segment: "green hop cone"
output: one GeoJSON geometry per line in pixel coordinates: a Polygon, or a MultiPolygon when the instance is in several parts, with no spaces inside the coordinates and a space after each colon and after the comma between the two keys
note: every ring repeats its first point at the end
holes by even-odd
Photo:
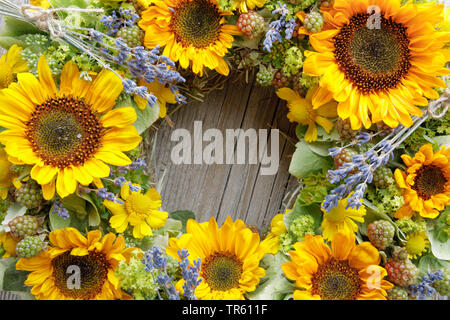
{"type": "Polygon", "coordinates": [[[43,248],[44,247],[44,243],[40,237],[38,236],[27,236],[19,242],[17,244],[16,249],[16,253],[18,257],[25,258],[31,258],[39,254],[43,248]]]}

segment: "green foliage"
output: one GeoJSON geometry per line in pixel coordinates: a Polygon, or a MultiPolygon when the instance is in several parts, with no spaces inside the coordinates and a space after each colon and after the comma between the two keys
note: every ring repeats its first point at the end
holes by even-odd
{"type": "Polygon", "coordinates": [[[195,221],[195,213],[191,211],[183,210],[181,211],[175,211],[170,213],[169,216],[171,218],[176,220],[181,221],[182,225],[182,229],[181,230],[183,233],[186,232],[186,227],[187,221],[190,219],[194,219],[195,221]]]}
{"type": "Polygon", "coordinates": [[[316,172],[324,168],[328,168],[330,163],[329,159],[320,154],[320,152],[308,143],[302,140],[296,144],[296,150],[292,158],[288,172],[299,179],[307,177],[311,173],[316,172]]]}
{"type": "Polygon", "coordinates": [[[366,198],[371,202],[377,207],[379,211],[389,215],[393,217],[395,213],[404,203],[404,199],[401,190],[397,186],[394,179],[388,177],[388,187],[383,189],[376,188],[371,185],[368,186],[366,194],[366,198]]]}
{"type": "Polygon", "coordinates": [[[2,285],[0,288],[1,290],[8,291],[29,292],[30,287],[26,287],[24,283],[30,272],[20,270],[16,270],[16,264],[19,259],[13,258],[7,259],[1,259],[2,266],[0,266],[0,271],[3,266],[3,272],[0,272],[0,277],[2,277],[2,285]]]}
{"type": "Polygon", "coordinates": [[[304,205],[317,204],[321,204],[324,200],[329,191],[333,185],[329,183],[326,176],[327,172],[325,169],[316,173],[311,173],[306,177],[302,180],[303,188],[299,191],[299,195],[297,201],[304,205]]]}

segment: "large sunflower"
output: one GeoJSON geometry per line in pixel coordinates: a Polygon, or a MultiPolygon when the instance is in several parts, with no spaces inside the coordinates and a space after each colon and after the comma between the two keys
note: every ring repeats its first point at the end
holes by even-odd
{"type": "Polygon", "coordinates": [[[387,274],[386,270],[379,266],[380,258],[379,251],[368,242],[357,245],[355,243],[355,234],[338,232],[331,242],[331,249],[326,245],[322,236],[314,236],[307,234],[304,242],[297,242],[294,246],[295,250],[290,252],[291,261],[284,263],[282,269],[288,278],[296,281],[296,286],[304,290],[294,290],[293,299],[298,300],[386,300],[387,290],[393,287],[391,283],[383,279],[387,274]]]}
{"type": "Polygon", "coordinates": [[[121,80],[113,72],[104,70],[91,82],[80,79],[80,72],[74,63],[68,62],[62,70],[59,92],[58,92],[49,67],[43,55],[38,62],[39,81],[32,73],[21,73],[17,75],[18,81],[0,92],[0,125],[8,129],[0,133],[0,140],[13,163],[33,165],[30,177],[42,185],[44,198],[51,199],[56,191],[62,198],[76,191],[77,183],[88,186],[94,179],[106,177],[110,174],[110,168],[106,163],[119,166],[129,165],[132,161],[122,152],[134,149],[142,139],[132,125],[136,119],[136,113],[133,107],[127,107],[112,109],[123,88],[121,80]]]}
{"type": "Polygon", "coordinates": [[[440,97],[433,87],[447,87],[437,76],[449,74],[449,70],[444,68],[446,61],[450,61],[450,51],[443,49],[446,42],[450,41],[450,32],[437,32],[434,27],[443,20],[443,5],[431,4],[415,5],[411,2],[401,7],[400,0],[335,0],[332,10],[323,12],[326,24],[325,31],[310,35],[310,43],[317,52],[306,52],[307,58],[304,63],[304,70],[308,75],[321,76],[320,87],[312,99],[315,108],[334,98],[339,104],[337,110],[341,118],[350,120],[352,129],[356,130],[363,126],[369,128],[372,123],[383,121],[390,127],[395,127],[400,123],[407,126],[412,125],[411,115],[422,116],[422,110],[416,106],[424,106],[428,104],[427,98],[434,99],[440,97]],[[369,13],[372,5],[377,6],[381,12],[379,18],[369,13]]]}
{"type": "Polygon", "coordinates": [[[232,46],[234,35],[241,34],[236,26],[225,25],[224,15],[229,14],[219,10],[216,0],[155,0],[153,5],[143,12],[139,25],[145,32],[144,45],[152,49],[158,45],[164,46],[163,55],[168,56],[173,61],[179,61],[181,67],[187,69],[191,63],[194,73],[202,75],[204,67],[215,70],[221,74],[228,75],[229,68],[223,57],[232,46]]]}
{"type": "Polygon", "coordinates": [[[26,286],[32,286],[31,292],[37,299],[48,300],[98,300],[129,299],[128,295],[121,290],[119,281],[114,272],[120,261],[130,259],[131,253],[137,248],[125,248],[124,238],[110,233],[103,237],[99,230],[89,231],[86,238],[77,229],[71,228],[54,230],[48,235],[52,245],[35,257],[31,258],[20,258],[16,265],[17,270],[32,271],[25,282],[26,286]]]}
{"type": "MultiPolygon", "coordinates": [[[[209,222],[199,223],[192,219],[188,220],[186,232],[179,239],[170,238],[167,253],[178,260],[178,250],[185,248],[190,252],[189,258],[191,262],[201,259],[201,268],[200,275],[203,279],[194,292],[198,300],[236,300],[243,299],[246,292],[254,291],[260,280],[265,274],[265,270],[259,266],[260,261],[267,252],[268,248],[261,244],[259,235],[247,228],[242,220],[232,221],[231,217],[227,218],[223,226],[219,229],[216,220],[212,217],[209,222]]],[[[178,290],[182,290],[183,280],[179,281],[176,286],[178,290]]]]}
{"type": "Polygon", "coordinates": [[[8,194],[9,187],[13,185],[17,188],[19,188],[21,184],[17,179],[15,175],[11,169],[13,164],[8,160],[7,154],[4,149],[0,147],[0,198],[4,200],[7,198],[8,194]]]}
{"type": "Polygon", "coordinates": [[[404,206],[396,212],[396,218],[411,217],[416,210],[422,217],[431,218],[436,218],[446,205],[450,205],[450,148],[443,148],[434,154],[431,143],[421,147],[413,158],[407,155],[402,155],[401,157],[408,168],[405,172],[399,169],[396,169],[394,176],[398,186],[403,190],[404,206]]]}
{"type": "Polygon", "coordinates": [[[14,44],[10,48],[7,53],[6,53],[0,57],[0,89],[7,88],[14,80],[15,74],[22,72],[26,72],[29,70],[27,62],[22,59],[21,54],[22,48],[21,48],[14,44]]]}

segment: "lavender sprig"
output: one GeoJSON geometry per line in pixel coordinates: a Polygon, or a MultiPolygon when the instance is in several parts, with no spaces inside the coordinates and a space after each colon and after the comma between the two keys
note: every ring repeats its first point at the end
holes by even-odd
{"type": "Polygon", "coordinates": [[[269,26],[269,29],[265,36],[265,38],[263,42],[263,46],[266,51],[270,52],[274,42],[280,42],[284,39],[281,34],[284,28],[285,34],[284,38],[288,40],[291,39],[295,28],[296,24],[295,18],[293,18],[286,20],[289,13],[286,4],[282,4],[278,1],[278,7],[272,11],[272,14],[279,14],[281,15],[279,19],[271,22],[269,26]]]}
{"type": "Polygon", "coordinates": [[[65,220],[71,217],[67,209],[64,208],[62,203],[58,200],[57,199],[54,203],[54,207],[51,213],[55,214],[55,213],[61,218],[65,220]]]}
{"type": "Polygon", "coordinates": [[[422,277],[421,282],[415,285],[410,285],[409,288],[411,291],[411,295],[418,300],[423,300],[437,296],[438,294],[436,289],[431,285],[436,281],[444,279],[444,275],[442,269],[432,273],[428,273],[422,277]]]}
{"type": "Polygon", "coordinates": [[[185,297],[190,300],[196,300],[195,292],[195,288],[201,283],[202,279],[199,279],[199,274],[201,267],[201,260],[194,261],[194,266],[191,266],[188,258],[189,254],[186,249],[181,249],[183,250],[178,250],[178,254],[182,262],[178,262],[181,269],[181,274],[185,282],[183,286],[184,294],[185,297]]]}

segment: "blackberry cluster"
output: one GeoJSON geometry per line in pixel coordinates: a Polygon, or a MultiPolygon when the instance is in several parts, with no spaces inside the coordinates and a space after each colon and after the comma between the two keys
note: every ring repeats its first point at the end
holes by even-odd
{"type": "Polygon", "coordinates": [[[393,283],[397,285],[402,287],[406,287],[410,285],[416,284],[418,278],[419,272],[418,268],[408,259],[404,260],[401,260],[393,258],[389,258],[384,266],[388,274],[388,280],[393,283]]]}
{"type": "Polygon", "coordinates": [[[392,171],[388,167],[380,166],[374,171],[373,178],[373,182],[376,187],[380,189],[384,189],[388,187],[390,183],[394,182],[394,177],[392,171]]]}
{"type": "Polygon", "coordinates": [[[340,118],[336,121],[336,128],[338,133],[342,140],[350,141],[355,138],[358,132],[351,129],[351,125],[349,119],[344,120],[340,118]]]}
{"type": "Polygon", "coordinates": [[[408,291],[401,287],[396,286],[387,291],[388,296],[388,300],[408,300],[408,291]]]}
{"type": "Polygon", "coordinates": [[[10,232],[13,237],[17,239],[22,239],[28,236],[36,235],[40,226],[38,220],[35,216],[25,215],[21,216],[15,218],[8,223],[9,229],[10,227],[10,232]]]}
{"type": "Polygon", "coordinates": [[[267,68],[262,65],[261,65],[257,74],[256,75],[256,80],[259,85],[264,86],[268,86],[272,85],[273,75],[267,68]]]}
{"type": "Polygon", "coordinates": [[[289,86],[290,82],[288,77],[284,76],[280,70],[279,70],[275,72],[275,73],[272,80],[272,84],[276,89],[289,86]]]}
{"type": "Polygon", "coordinates": [[[322,15],[318,12],[312,12],[308,14],[307,14],[304,21],[304,25],[305,29],[309,32],[315,32],[313,33],[319,32],[323,29],[324,19],[322,15]]]}
{"type": "Polygon", "coordinates": [[[117,37],[119,37],[123,39],[128,46],[128,47],[133,48],[138,46],[142,46],[144,38],[145,32],[137,25],[133,25],[135,26],[121,28],[117,33],[117,37]]]}
{"type": "Polygon", "coordinates": [[[368,225],[368,231],[367,235],[372,245],[379,249],[383,250],[392,244],[395,233],[395,227],[389,222],[385,220],[378,220],[373,222],[368,225]]]}
{"type": "Polygon", "coordinates": [[[264,31],[265,25],[264,18],[253,10],[249,10],[248,12],[242,13],[239,17],[237,22],[237,26],[242,33],[243,33],[246,38],[251,39],[259,35],[264,31]]]}
{"type": "Polygon", "coordinates": [[[21,187],[16,191],[16,201],[29,209],[33,209],[39,207],[43,200],[43,196],[41,187],[36,181],[32,180],[27,181],[22,183],[21,187]]]}
{"type": "Polygon", "coordinates": [[[43,248],[44,247],[44,243],[40,237],[38,236],[27,236],[19,242],[18,243],[16,247],[16,253],[18,257],[25,258],[31,258],[39,254],[43,248]]]}
{"type": "Polygon", "coordinates": [[[337,169],[340,167],[345,163],[351,162],[353,157],[353,156],[357,155],[357,152],[351,149],[350,149],[346,148],[348,149],[343,149],[336,157],[335,155],[334,162],[335,168],[337,169]]]}

